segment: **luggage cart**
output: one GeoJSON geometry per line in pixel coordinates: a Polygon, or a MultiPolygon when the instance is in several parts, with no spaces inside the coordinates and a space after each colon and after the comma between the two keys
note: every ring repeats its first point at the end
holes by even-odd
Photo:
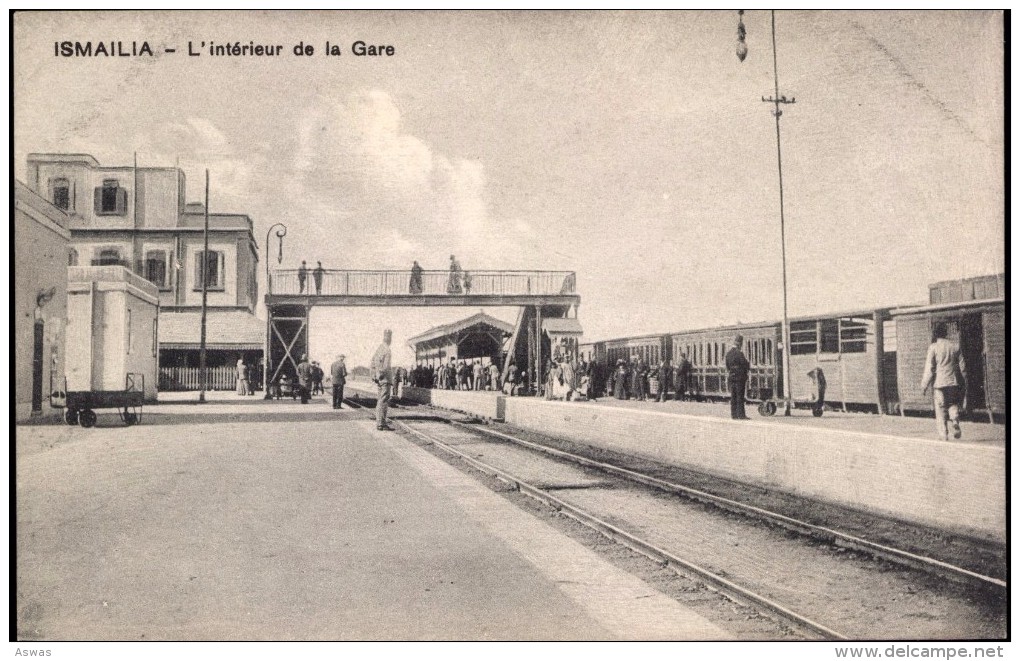
{"type": "MultiPolygon", "coordinates": [[[[826,383],[824,373],[821,368],[816,368],[808,372],[808,377],[812,380],[814,387],[813,399],[809,400],[794,400],[793,405],[800,404],[809,406],[813,417],[822,417],[825,407],[825,401],[826,383]]],[[[758,406],[758,411],[761,416],[768,417],[775,415],[778,409],[778,405],[783,403],[782,400],[773,400],[771,391],[767,391],[758,406]]]]}
{"type": "Polygon", "coordinates": [[[67,425],[77,424],[84,428],[93,427],[97,421],[96,409],[116,408],[121,419],[127,426],[141,423],[145,391],[144,384],[144,374],[128,373],[125,377],[125,390],[103,391],[68,391],[65,383],[64,397],[51,399],[52,406],[64,409],[63,419],[67,425]]]}

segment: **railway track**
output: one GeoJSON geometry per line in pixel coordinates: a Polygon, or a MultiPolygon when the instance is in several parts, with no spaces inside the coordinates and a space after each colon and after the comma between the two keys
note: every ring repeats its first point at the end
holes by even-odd
{"type": "Polygon", "coordinates": [[[992,638],[1005,636],[1004,604],[1008,586],[1005,581],[831,528],[817,525],[635,471],[553,448],[479,425],[462,423],[436,411],[433,416],[391,417],[391,423],[426,444],[430,444],[482,472],[495,477],[581,523],[679,573],[694,577],[739,603],[747,604],[809,636],[832,640],[872,638],[932,639],[949,638],[992,638]],[[550,469],[539,467],[537,458],[609,479],[549,480],[550,469]],[[775,561],[771,556],[789,554],[793,560],[788,570],[755,570],[756,559],[775,561]],[[798,587],[798,574],[821,576],[846,574],[837,581],[806,581],[807,587],[798,587]],[[734,548],[747,539],[748,553],[722,547],[717,539],[733,539],[734,548]],[[693,545],[683,541],[690,531],[706,527],[693,545]],[[719,550],[718,554],[698,552],[702,545],[719,550]],[[938,582],[949,577],[955,586],[947,587],[938,582]],[[727,523],[705,522],[705,514],[727,523]],[[653,516],[639,512],[643,508],[658,512],[653,516]],[[827,588],[840,588],[844,594],[831,593],[827,588]],[[623,496],[592,496],[599,492],[623,496]],[[835,607],[831,604],[843,601],[847,607],[835,607]],[[653,490],[660,498],[648,498],[653,490]]]}

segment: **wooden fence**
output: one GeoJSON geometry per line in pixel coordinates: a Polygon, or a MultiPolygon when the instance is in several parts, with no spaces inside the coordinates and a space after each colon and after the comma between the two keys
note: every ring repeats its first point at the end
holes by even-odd
{"type": "MultiPolygon", "coordinates": [[[[201,376],[199,367],[171,367],[160,367],[159,382],[159,391],[188,391],[201,389],[201,376]]],[[[236,390],[236,366],[223,366],[221,367],[207,367],[207,390],[236,390]]],[[[261,390],[262,384],[262,374],[260,369],[256,367],[249,367],[249,384],[257,390],[261,390]]]]}

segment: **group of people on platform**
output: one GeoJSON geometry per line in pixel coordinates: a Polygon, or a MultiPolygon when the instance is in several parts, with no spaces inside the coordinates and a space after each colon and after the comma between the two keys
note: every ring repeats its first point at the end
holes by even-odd
{"type": "MultiPolygon", "coordinates": [[[[292,378],[288,373],[284,372],[271,385],[271,394],[278,399],[287,396],[294,398],[300,397],[303,404],[307,404],[311,397],[317,394],[325,394],[324,383],[326,373],[318,361],[309,361],[307,355],[302,355],[300,363],[297,365],[296,376],[292,378]]],[[[347,373],[344,356],[340,354],[330,368],[330,378],[333,389],[333,408],[340,408],[339,403],[342,399],[343,390],[346,380],[347,373]]]]}
{"type": "Polygon", "coordinates": [[[673,392],[673,399],[679,401],[687,399],[690,388],[691,364],[684,353],[676,361],[664,360],[657,364],[649,364],[639,356],[632,356],[630,360],[618,359],[611,372],[598,381],[606,395],[621,399],[633,399],[643,401],[651,399],[661,402],[670,400],[673,392]]]}
{"type": "Polygon", "coordinates": [[[409,382],[413,387],[455,390],[501,391],[506,380],[502,378],[497,359],[484,366],[482,358],[457,360],[451,357],[448,361],[437,366],[419,364],[410,370],[408,377],[409,382]]]}

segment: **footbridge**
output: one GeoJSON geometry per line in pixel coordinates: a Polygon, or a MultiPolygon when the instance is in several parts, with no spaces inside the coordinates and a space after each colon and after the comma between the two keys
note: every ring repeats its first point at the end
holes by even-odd
{"type": "MultiPolygon", "coordinates": [[[[527,365],[532,376],[543,374],[543,357],[549,356],[548,320],[575,318],[580,301],[576,288],[576,273],[567,271],[513,271],[341,270],[314,270],[278,269],[270,272],[265,304],[267,308],[266,361],[267,385],[277,380],[283,372],[293,373],[302,354],[309,354],[309,320],[312,307],[422,307],[439,306],[496,307],[515,306],[521,308],[507,360],[515,359],[519,365],[527,365]]],[[[562,329],[565,322],[559,322],[554,328],[562,329]]]]}

